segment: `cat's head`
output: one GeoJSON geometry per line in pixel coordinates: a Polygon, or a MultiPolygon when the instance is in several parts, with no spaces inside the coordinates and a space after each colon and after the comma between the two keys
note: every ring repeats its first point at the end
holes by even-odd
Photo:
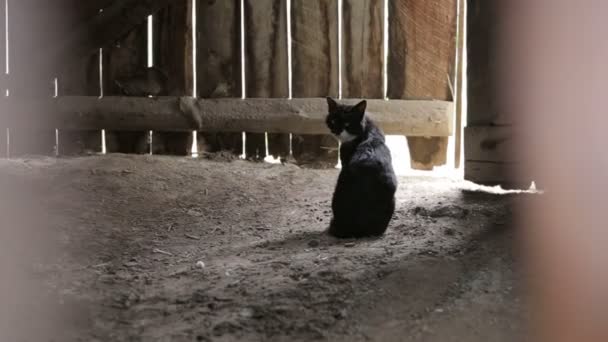
{"type": "Polygon", "coordinates": [[[365,130],[365,113],[367,102],[364,100],[353,106],[340,104],[328,96],[327,101],[329,109],[328,115],[326,119],[326,123],[331,132],[343,143],[355,140],[355,139],[363,134],[365,130]]]}

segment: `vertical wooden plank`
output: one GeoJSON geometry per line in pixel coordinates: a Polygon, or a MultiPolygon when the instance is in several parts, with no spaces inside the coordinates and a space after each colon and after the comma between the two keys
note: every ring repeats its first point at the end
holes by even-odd
{"type": "Polygon", "coordinates": [[[448,137],[420,137],[406,137],[410,156],[411,168],[417,170],[432,171],[435,166],[440,166],[446,164],[447,158],[448,137]]]}
{"type": "MultiPolygon", "coordinates": [[[[388,97],[395,99],[427,99],[448,100],[452,99],[449,80],[454,80],[453,71],[455,63],[455,47],[457,0],[439,0],[435,1],[415,0],[389,0],[389,49],[388,72],[388,97]]],[[[408,137],[408,141],[413,169],[432,170],[434,166],[446,164],[448,137],[408,137]]]]}
{"type": "MultiPolygon", "coordinates": [[[[192,54],[192,0],[174,0],[170,5],[153,16],[154,30],[153,34],[154,40],[154,64],[164,71],[167,76],[167,95],[176,96],[191,96],[193,91],[192,54]]],[[[170,155],[190,155],[193,134],[185,132],[158,132],[154,131],[152,139],[152,153],[170,155]]]]}
{"type": "Polygon", "coordinates": [[[498,120],[499,112],[497,108],[495,89],[497,70],[494,53],[495,53],[494,42],[498,27],[497,20],[498,16],[496,0],[468,0],[468,16],[467,20],[468,30],[468,40],[467,44],[468,54],[468,103],[467,126],[487,126],[501,123],[498,120]]]}
{"type": "MultiPolygon", "coordinates": [[[[37,47],[57,39],[62,28],[60,18],[52,3],[35,0],[9,0],[9,40],[10,44],[9,55],[11,72],[10,77],[10,96],[17,98],[50,97],[54,95],[53,75],[51,70],[43,70],[40,65],[33,63],[31,57],[37,47]]],[[[27,155],[53,155],[55,150],[55,129],[30,130],[20,129],[19,130],[10,128],[10,153],[11,157],[27,155]]],[[[44,116],[43,108],[39,115],[44,116]]]]}
{"type": "Polygon", "coordinates": [[[383,66],[384,52],[383,35],[384,21],[383,0],[344,0],[342,45],[343,57],[343,75],[342,79],[343,97],[348,98],[383,98],[383,66]]]}
{"type": "MultiPolygon", "coordinates": [[[[242,97],[241,60],[240,0],[224,0],[220,1],[197,1],[197,86],[199,98],[220,98],[224,97],[237,98],[242,97]]],[[[242,134],[236,133],[203,133],[208,150],[214,152],[225,150],[240,155],[242,151],[242,134]]]]}
{"type": "MultiPolygon", "coordinates": [[[[292,50],[293,60],[292,72],[293,76],[292,89],[293,97],[313,97],[338,96],[339,89],[338,42],[338,0],[293,0],[291,14],[292,50]]],[[[316,163],[331,167],[337,163],[337,141],[330,135],[316,135],[312,136],[300,135],[294,135],[292,142],[293,155],[300,164],[316,163]]]]}
{"type": "Polygon", "coordinates": [[[172,96],[188,96],[192,95],[193,84],[192,63],[192,0],[173,0],[171,5],[155,14],[153,19],[155,24],[154,37],[154,43],[155,65],[167,73],[167,95],[172,96]]]}
{"type": "MultiPolygon", "coordinates": [[[[246,97],[277,98],[287,98],[289,95],[287,27],[287,0],[245,0],[246,63],[246,97]]],[[[286,158],[289,154],[289,134],[268,134],[268,153],[276,158],[286,158]]],[[[264,134],[257,134],[247,133],[246,137],[247,155],[264,157],[266,144],[264,134]]]]}
{"type": "MultiPolygon", "coordinates": [[[[80,96],[99,96],[101,92],[99,76],[100,75],[99,68],[99,55],[98,53],[81,60],[67,72],[59,76],[58,80],[59,88],[58,92],[59,96],[65,96],[69,95],[80,96]]],[[[98,153],[102,152],[102,139],[100,130],[75,131],[60,130],[58,138],[58,151],[59,155],[79,155],[87,153],[98,153]]]]}
{"type": "MultiPolygon", "coordinates": [[[[126,95],[121,89],[116,82],[120,80],[126,80],[130,79],[147,68],[147,22],[145,19],[136,27],[110,47],[104,48],[104,59],[103,63],[104,77],[104,96],[126,95]]],[[[148,132],[126,132],[106,131],[106,151],[109,153],[137,153],[141,154],[149,152],[148,137],[148,132]]]]}
{"type": "Polygon", "coordinates": [[[263,98],[287,98],[289,94],[288,76],[287,35],[286,0],[245,0],[246,61],[246,88],[248,97],[263,98]]]}
{"type": "MultiPolygon", "coordinates": [[[[89,57],[82,59],[68,69],[62,74],[58,76],[58,96],[101,96],[100,73],[100,57],[98,52],[89,57]]],[[[60,130],[58,138],[58,153],[61,155],[77,155],[87,153],[100,153],[102,150],[101,130],[75,131],[70,131],[60,130]]],[[[86,7],[82,1],[76,2],[73,0],[60,0],[62,1],[56,2],[58,6],[63,5],[62,9],[65,13],[69,13],[69,18],[65,18],[73,25],[88,21],[98,15],[101,9],[107,5],[107,1],[90,1],[86,2],[86,7]]]]}
{"type": "Polygon", "coordinates": [[[457,14],[456,0],[438,0],[434,1],[416,0],[389,0],[389,62],[388,97],[396,99],[407,99],[448,100],[452,99],[448,78],[453,79],[453,70],[455,63],[456,12],[457,14]]]}
{"type": "Polygon", "coordinates": [[[462,142],[463,128],[462,116],[464,108],[463,102],[464,96],[464,61],[465,39],[464,35],[466,28],[465,12],[466,6],[466,0],[458,0],[458,12],[457,47],[457,57],[456,86],[456,96],[455,103],[456,107],[455,118],[455,136],[454,140],[455,150],[455,168],[459,169],[461,167],[463,146],[462,142]]]}

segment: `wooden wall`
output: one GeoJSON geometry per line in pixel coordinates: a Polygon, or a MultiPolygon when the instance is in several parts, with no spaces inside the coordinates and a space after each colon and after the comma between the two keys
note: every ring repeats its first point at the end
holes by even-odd
{"type": "Polygon", "coordinates": [[[363,98],[380,99],[384,97],[383,81],[384,55],[384,10],[383,1],[371,0],[344,0],[342,36],[343,65],[342,82],[342,97],[347,98],[363,98]]]}
{"type": "MultiPolygon", "coordinates": [[[[193,0],[160,1],[146,0],[151,4],[165,4],[153,13],[153,65],[166,75],[165,92],[158,95],[191,96],[195,87],[197,96],[203,98],[315,98],[328,96],[348,98],[427,100],[453,100],[448,79],[454,79],[456,16],[456,0],[389,0],[386,12],[383,0],[196,0],[196,33],[192,37],[193,0]],[[388,38],[383,26],[388,17],[388,38]],[[193,57],[193,44],[196,44],[196,61],[193,57]],[[384,70],[388,75],[387,88],[384,81],[384,70]],[[385,37],[390,43],[385,52],[385,37]],[[342,15],[342,27],[338,19],[342,15]]],[[[148,30],[146,17],[123,20],[128,29],[110,31],[123,33],[102,45],[102,55],[97,51],[77,60],[69,70],[59,75],[37,73],[36,82],[38,96],[54,96],[51,78],[58,77],[59,95],[96,96],[124,96],[128,94],[116,82],[137,79],[148,66],[148,30]]],[[[305,135],[301,134],[198,132],[200,152],[227,151],[259,161],[268,155],[283,159],[292,155],[299,164],[334,167],[338,159],[338,142],[330,135],[305,135]]],[[[188,155],[193,137],[185,132],[154,132],[150,140],[148,131],[106,131],[106,148],[108,152],[188,155]]],[[[45,6],[70,19],[60,18],[71,27],[82,26],[98,17],[100,9],[117,7],[117,0],[97,0],[91,1],[59,0],[45,6]]],[[[430,169],[445,162],[446,137],[408,137],[414,168],[430,169]]],[[[100,131],[59,131],[59,154],[73,154],[101,151],[100,131]]],[[[45,150],[37,152],[49,154],[54,150],[54,131],[35,133],[45,150]]],[[[25,6],[41,0],[8,0],[25,6]]],[[[17,43],[13,53],[19,61],[20,48],[17,43]]],[[[27,67],[15,65],[16,71],[27,67]]],[[[23,22],[29,22],[24,11],[23,22]]]]}

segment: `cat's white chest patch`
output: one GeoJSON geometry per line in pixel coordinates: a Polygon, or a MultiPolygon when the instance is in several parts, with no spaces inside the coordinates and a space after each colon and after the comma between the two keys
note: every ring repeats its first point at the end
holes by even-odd
{"type": "Polygon", "coordinates": [[[341,142],[344,143],[352,141],[356,138],[356,136],[351,134],[344,130],[343,130],[338,137],[341,142]]]}

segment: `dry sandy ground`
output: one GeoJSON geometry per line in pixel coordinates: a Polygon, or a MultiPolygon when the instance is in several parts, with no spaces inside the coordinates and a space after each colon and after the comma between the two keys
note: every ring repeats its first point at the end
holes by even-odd
{"type": "Polygon", "coordinates": [[[2,237],[5,245],[21,246],[14,249],[36,250],[36,259],[4,260],[33,283],[28,299],[13,297],[15,310],[7,324],[16,332],[22,326],[32,341],[443,341],[521,341],[525,314],[519,268],[513,249],[515,232],[511,228],[512,205],[519,195],[497,195],[461,190],[467,186],[464,182],[444,179],[400,177],[397,212],[386,235],[379,239],[338,241],[323,234],[330,218],[330,199],[338,170],[301,169],[296,166],[164,157],[111,155],[68,159],[42,159],[0,160],[0,184],[3,198],[10,193],[10,203],[28,204],[30,232],[2,237]]]}

